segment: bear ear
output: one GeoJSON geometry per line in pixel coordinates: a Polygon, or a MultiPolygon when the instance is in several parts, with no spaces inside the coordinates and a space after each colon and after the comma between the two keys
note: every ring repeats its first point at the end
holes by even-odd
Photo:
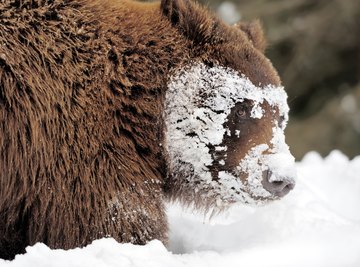
{"type": "Polygon", "coordinates": [[[248,22],[242,22],[235,24],[235,26],[245,33],[250,41],[252,42],[253,46],[257,49],[262,52],[264,52],[266,47],[266,42],[264,36],[263,30],[261,24],[259,20],[254,20],[256,21],[248,22]]]}
{"type": "Polygon", "coordinates": [[[220,29],[222,28],[222,22],[208,11],[200,6],[196,3],[191,0],[161,0],[161,10],[163,14],[167,17],[174,27],[175,27],[179,30],[186,36],[195,43],[199,44],[202,43],[218,43],[223,41],[223,33],[220,29]]]}

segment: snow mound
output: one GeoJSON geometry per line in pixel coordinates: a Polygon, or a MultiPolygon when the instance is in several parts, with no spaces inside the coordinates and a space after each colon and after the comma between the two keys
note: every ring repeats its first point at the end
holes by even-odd
{"type": "Polygon", "coordinates": [[[206,216],[183,210],[176,204],[169,205],[168,212],[171,230],[169,251],[161,242],[155,240],[144,246],[117,243],[114,239],[101,239],[82,249],[65,250],[52,250],[40,243],[28,248],[26,255],[18,255],[12,262],[0,260],[0,266],[25,266],[29,267],[54,266],[121,266],[142,267],[147,266],[166,267],[195,266],[199,267],[224,266],[284,266],[288,267],[297,266],[356,267],[360,266],[360,156],[351,161],[338,151],[334,151],[324,159],[314,152],[308,153],[301,162],[297,163],[298,179],[296,187],[288,196],[281,200],[262,207],[256,207],[237,205],[215,217],[206,216]]]}

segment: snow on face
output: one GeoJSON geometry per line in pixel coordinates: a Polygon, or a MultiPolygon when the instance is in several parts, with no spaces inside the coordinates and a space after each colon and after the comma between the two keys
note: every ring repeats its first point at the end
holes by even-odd
{"type": "MultiPolygon", "coordinates": [[[[211,68],[202,63],[194,63],[176,72],[169,82],[165,101],[164,118],[166,126],[165,137],[165,147],[168,154],[170,179],[185,179],[185,181],[178,181],[177,184],[186,184],[194,193],[199,192],[207,194],[201,197],[214,199],[214,203],[225,202],[234,202],[255,203],[267,199],[275,198],[262,187],[263,171],[271,169],[272,174],[271,181],[294,178],[294,160],[286,144],[283,130],[287,124],[289,108],[286,101],[287,96],[282,87],[268,86],[261,88],[256,86],[246,77],[231,69],[216,65],[211,68]],[[210,150],[211,146],[216,151],[226,151],[227,147],[223,143],[224,136],[239,138],[241,134],[239,130],[232,135],[231,131],[224,126],[233,107],[238,103],[246,101],[252,100],[251,119],[260,119],[264,116],[263,103],[267,102],[269,106],[284,119],[280,126],[274,120],[272,129],[273,135],[270,143],[254,145],[234,170],[219,170],[215,180],[209,168],[214,162],[214,157],[210,150]],[[244,173],[248,175],[246,181],[242,182],[240,178],[244,173]]],[[[224,165],[223,159],[219,164],[224,165]]]]}

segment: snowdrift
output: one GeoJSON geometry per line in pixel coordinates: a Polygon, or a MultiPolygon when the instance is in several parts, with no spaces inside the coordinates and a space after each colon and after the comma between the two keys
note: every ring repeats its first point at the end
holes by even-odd
{"type": "Polygon", "coordinates": [[[28,248],[25,255],[17,255],[14,261],[0,260],[0,266],[25,266],[29,267],[52,266],[92,266],[101,267],[120,266],[143,267],[147,266],[166,267],[194,266],[198,267],[227,266],[283,266],[290,267],[295,266],[360,267],[360,156],[351,161],[338,151],[334,151],[324,159],[314,152],[308,153],[301,162],[297,163],[298,177],[296,188],[284,199],[262,207],[253,207],[236,205],[218,216],[212,216],[194,213],[190,210],[184,211],[179,205],[173,204],[169,205],[168,212],[171,232],[169,250],[160,242],[155,240],[144,246],[117,243],[114,239],[101,239],[82,249],[65,250],[52,250],[40,243],[28,248]]]}

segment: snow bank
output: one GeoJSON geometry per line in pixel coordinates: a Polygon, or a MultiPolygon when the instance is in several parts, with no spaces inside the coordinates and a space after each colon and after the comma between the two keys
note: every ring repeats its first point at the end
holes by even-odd
{"type": "Polygon", "coordinates": [[[120,244],[111,239],[98,240],[85,248],[66,251],[60,250],[51,250],[41,243],[28,248],[26,255],[19,255],[11,262],[0,260],[0,266],[25,266],[29,267],[54,266],[142,266],[166,267],[189,266],[205,267],[220,266],[286,266],[329,267],[333,266],[350,267],[360,267],[360,156],[350,161],[337,150],[324,159],[314,152],[307,154],[297,166],[299,176],[296,188],[282,200],[263,207],[235,206],[220,215],[210,219],[206,216],[184,211],[177,205],[169,205],[168,211],[171,229],[169,251],[158,241],[153,241],[145,246],[137,246],[129,244],[120,244]]]}

